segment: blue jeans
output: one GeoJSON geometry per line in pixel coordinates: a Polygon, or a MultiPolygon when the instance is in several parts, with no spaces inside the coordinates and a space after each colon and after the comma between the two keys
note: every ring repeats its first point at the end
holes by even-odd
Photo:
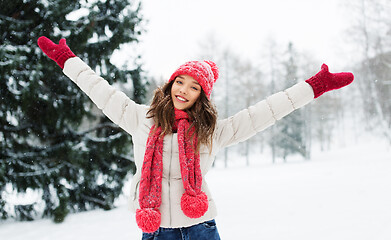
{"type": "Polygon", "coordinates": [[[178,228],[164,228],[160,227],[156,232],[150,233],[143,233],[142,240],[220,240],[219,234],[216,225],[215,220],[211,220],[199,224],[188,227],[178,228]]]}

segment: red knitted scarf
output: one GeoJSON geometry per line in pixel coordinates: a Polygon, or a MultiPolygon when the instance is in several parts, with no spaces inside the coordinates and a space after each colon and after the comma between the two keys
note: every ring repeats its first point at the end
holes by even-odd
{"type": "MultiPolygon", "coordinates": [[[[156,128],[154,124],[150,131],[146,146],[146,150],[143,163],[139,188],[139,200],[140,208],[136,212],[136,222],[143,232],[153,232],[159,229],[161,219],[161,215],[159,209],[161,202],[162,179],[163,167],[163,140],[164,136],[160,136],[162,131],[160,127],[156,128]]],[[[208,208],[208,200],[206,194],[201,191],[202,179],[202,175],[200,167],[200,155],[195,153],[194,148],[197,142],[197,136],[194,136],[192,143],[190,137],[195,131],[194,127],[190,128],[191,124],[187,113],[181,110],[175,109],[175,120],[174,131],[177,130],[179,151],[179,158],[182,180],[185,191],[181,198],[181,208],[184,214],[191,218],[198,218],[204,215],[208,208]]]]}

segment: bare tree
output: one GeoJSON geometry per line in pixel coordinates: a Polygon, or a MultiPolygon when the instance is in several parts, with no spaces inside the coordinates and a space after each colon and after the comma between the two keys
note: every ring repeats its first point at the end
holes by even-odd
{"type": "Polygon", "coordinates": [[[383,135],[391,142],[391,104],[389,98],[391,91],[391,82],[390,78],[391,66],[391,14],[391,2],[383,0],[354,0],[349,2],[349,7],[356,15],[356,22],[352,32],[355,42],[361,52],[361,58],[356,71],[356,76],[359,89],[362,97],[361,97],[367,124],[372,128],[378,126],[383,135]]]}

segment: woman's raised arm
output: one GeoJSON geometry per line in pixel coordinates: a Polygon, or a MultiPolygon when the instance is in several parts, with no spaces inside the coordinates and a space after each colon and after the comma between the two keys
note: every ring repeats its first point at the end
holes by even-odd
{"type": "Polygon", "coordinates": [[[248,108],[243,110],[231,117],[218,121],[215,133],[215,142],[221,147],[225,147],[246,140],[261,131],[272,125],[279,120],[293,111],[305,105],[321,95],[325,92],[341,88],[349,84],[353,81],[354,77],[352,73],[345,72],[341,73],[330,73],[328,69],[327,65],[323,64],[320,71],[316,75],[285,90],[272,95],[267,98],[248,108]]]}
{"type": "Polygon", "coordinates": [[[66,75],[80,87],[103,112],[107,117],[126,131],[131,134],[135,133],[141,118],[145,117],[147,107],[137,104],[133,101],[122,92],[111,86],[108,82],[98,75],[85,63],[73,53],[67,45],[65,39],[60,40],[59,44],[56,44],[46,37],[43,36],[38,39],[38,45],[46,55],[57,63],[62,68],[65,75],[66,75]]]}

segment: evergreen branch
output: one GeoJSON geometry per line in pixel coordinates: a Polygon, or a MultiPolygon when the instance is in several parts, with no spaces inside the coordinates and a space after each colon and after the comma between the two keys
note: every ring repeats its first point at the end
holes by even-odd
{"type": "Polygon", "coordinates": [[[53,168],[47,168],[40,170],[32,172],[17,173],[13,173],[12,176],[19,177],[29,177],[43,175],[48,175],[50,173],[58,171],[66,164],[63,163],[53,168]]]}
{"type": "Polygon", "coordinates": [[[69,129],[71,131],[74,133],[76,134],[74,135],[81,137],[79,136],[84,136],[89,133],[92,132],[102,129],[107,128],[112,128],[116,130],[118,130],[121,128],[116,125],[112,123],[103,123],[101,124],[100,124],[90,129],[83,131],[84,132],[75,133],[73,130],[69,129]]]}
{"type": "Polygon", "coordinates": [[[31,128],[34,126],[30,124],[28,124],[26,125],[16,127],[14,126],[10,127],[6,125],[5,125],[1,127],[0,126],[0,131],[5,132],[18,132],[26,129],[31,128]]]}
{"type": "Polygon", "coordinates": [[[74,95],[69,96],[67,95],[59,94],[55,94],[55,96],[57,99],[64,100],[73,100],[78,99],[78,96],[74,95]]]}
{"type": "Polygon", "coordinates": [[[132,159],[126,156],[121,154],[122,155],[114,155],[117,157],[121,158],[122,160],[134,162],[134,159],[132,159]]]}
{"type": "Polygon", "coordinates": [[[81,198],[88,201],[97,203],[98,204],[102,206],[104,206],[108,204],[104,201],[100,199],[94,198],[89,196],[83,195],[85,194],[80,194],[81,198]]]}
{"type": "Polygon", "coordinates": [[[89,135],[84,136],[84,138],[93,142],[107,142],[109,140],[114,140],[119,138],[119,136],[120,138],[122,134],[120,131],[119,133],[112,135],[111,135],[107,137],[102,137],[102,138],[87,136],[89,135]]]}
{"type": "Polygon", "coordinates": [[[45,146],[40,148],[36,147],[36,151],[32,152],[15,153],[5,152],[5,156],[9,158],[10,159],[21,159],[30,157],[31,158],[35,157],[40,156],[45,153],[47,153],[53,150],[55,150],[59,148],[65,144],[65,142],[62,142],[55,145],[50,146],[50,148],[49,148],[45,146]]]}
{"type": "MultiPolygon", "coordinates": [[[[102,161],[102,164],[108,168],[113,171],[123,173],[128,171],[126,170],[121,169],[123,168],[118,168],[114,169],[110,166],[112,165],[106,161],[102,161]]],[[[122,160],[128,161],[132,161],[131,159],[126,157],[122,155],[114,155],[114,158],[120,158],[122,160]]]]}
{"type": "Polygon", "coordinates": [[[18,19],[7,16],[0,14],[0,19],[3,19],[10,22],[24,23],[29,24],[33,23],[33,20],[26,20],[18,19]]]}
{"type": "Polygon", "coordinates": [[[18,159],[12,159],[11,162],[23,167],[29,169],[36,170],[36,165],[31,165],[24,162],[18,159]]]}
{"type": "Polygon", "coordinates": [[[100,22],[110,20],[114,22],[118,22],[118,18],[116,18],[112,16],[100,16],[98,17],[94,17],[93,20],[95,22],[100,22]]]}

